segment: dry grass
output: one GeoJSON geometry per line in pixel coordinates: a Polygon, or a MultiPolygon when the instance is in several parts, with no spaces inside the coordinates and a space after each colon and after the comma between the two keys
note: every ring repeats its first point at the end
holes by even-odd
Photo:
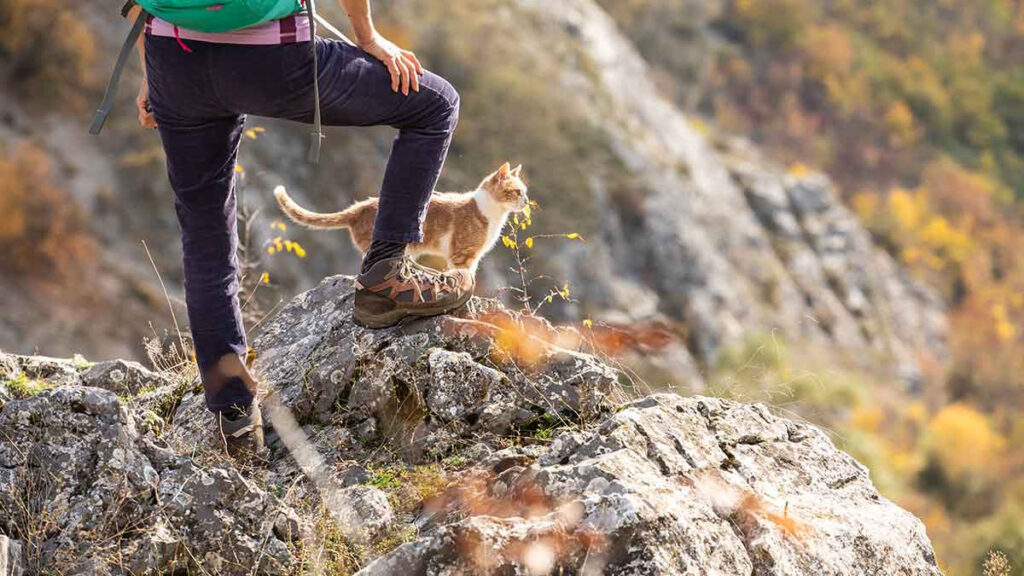
{"type": "Polygon", "coordinates": [[[321,507],[311,512],[315,517],[311,537],[302,541],[299,555],[300,559],[299,576],[348,576],[355,573],[365,561],[366,549],[352,543],[337,524],[329,510],[321,507]]]}
{"type": "Polygon", "coordinates": [[[46,505],[61,491],[57,478],[47,474],[30,474],[26,468],[20,468],[16,484],[20,489],[11,501],[0,498],[0,510],[8,519],[8,526],[11,530],[10,536],[22,542],[26,572],[32,574],[43,573],[45,561],[42,547],[50,536],[61,529],[46,505]]]}
{"type": "Polygon", "coordinates": [[[993,550],[988,553],[983,565],[983,576],[1010,576],[1012,571],[1009,559],[1002,551],[997,550],[993,550]]]}

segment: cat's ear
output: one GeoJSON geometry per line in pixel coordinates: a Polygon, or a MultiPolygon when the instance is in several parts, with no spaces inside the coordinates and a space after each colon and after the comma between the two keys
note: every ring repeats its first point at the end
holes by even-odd
{"type": "Polygon", "coordinates": [[[501,181],[508,179],[511,172],[511,167],[509,162],[505,162],[499,169],[496,173],[497,179],[501,181]]]}
{"type": "Polygon", "coordinates": [[[522,169],[522,165],[520,164],[515,167],[511,172],[511,176],[515,177],[519,177],[522,169]]]}

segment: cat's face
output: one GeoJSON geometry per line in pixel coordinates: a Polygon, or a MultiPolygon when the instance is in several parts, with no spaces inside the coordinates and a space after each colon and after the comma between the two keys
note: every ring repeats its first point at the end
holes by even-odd
{"type": "Polygon", "coordinates": [[[521,212],[527,207],[529,203],[527,186],[521,177],[522,166],[520,165],[513,169],[506,163],[495,172],[486,178],[481,184],[481,188],[488,192],[493,200],[510,212],[521,212]]]}

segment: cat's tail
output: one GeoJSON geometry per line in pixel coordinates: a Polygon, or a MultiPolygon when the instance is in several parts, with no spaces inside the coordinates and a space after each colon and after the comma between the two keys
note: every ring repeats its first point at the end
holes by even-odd
{"type": "Polygon", "coordinates": [[[279,185],[274,189],[274,196],[283,212],[293,221],[307,227],[317,229],[338,229],[350,227],[353,214],[348,210],[332,213],[319,213],[310,211],[297,204],[287,193],[284,187],[279,185]]]}

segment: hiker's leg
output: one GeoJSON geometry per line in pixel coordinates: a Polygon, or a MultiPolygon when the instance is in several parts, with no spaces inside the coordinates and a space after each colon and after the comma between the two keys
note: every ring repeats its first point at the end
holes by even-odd
{"type": "MultiPolygon", "coordinates": [[[[380,193],[380,204],[373,239],[404,243],[422,240],[422,223],[426,215],[426,207],[446,157],[459,114],[459,96],[450,83],[429,71],[420,78],[420,91],[405,95],[391,91],[391,78],[384,64],[357,48],[338,41],[318,39],[319,74],[322,118],[325,125],[346,126],[390,125],[398,129],[380,193]]],[[[240,110],[258,115],[285,118],[308,123],[313,119],[312,60],[308,44],[296,44],[249,52],[260,55],[258,63],[240,65],[238,59],[217,61],[231,80],[231,85],[218,81],[218,94],[231,93],[231,100],[240,103],[240,110]],[[280,71],[280,75],[268,79],[266,70],[280,71]]],[[[253,61],[258,57],[248,56],[244,60],[253,61]]]]}
{"type": "MultiPolygon", "coordinates": [[[[422,240],[422,228],[430,196],[433,192],[446,158],[459,115],[460,99],[454,87],[444,79],[428,71],[420,79],[420,91],[405,95],[391,91],[391,77],[383,64],[360,51],[357,57],[361,69],[349,100],[342,105],[336,105],[324,113],[327,123],[385,124],[399,129],[390,154],[380,192],[380,203],[374,229],[373,240],[393,242],[418,242],[422,240]]],[[[331,42],[324,52],[326,61],[345,60],[347,56],[331,57],[334,52],[349,52],[355,50],[339,42],[331,42]]],[[[326,73],[334,76],[332,85],[343,85],[352,74],[327,68],[326,73]]]]}
{"type": "MultiPolygon", "coordinates": [[[[202,62],[204,55],[197,52],[185,54],[178,46],[152,39],[147,55],[152,105],[165,152],[168,172],[182,234],[186,299],[191,330],[198,364],[204,379],[207,406],[214,412],[227,412],[234,408],[247,408],[252,403],[253,393],[240,378],[211,378],[220,359],[228,355],[244,356],[246,352],[245,336],[237,294],[237,230],[234,187],[236,157],[245,116],[225,112],[212,103],[203,101],[206,87],[190,85],[190,79],[205,77],[202,71],[190,68],[202,62]]],[[[194,50],[204,49],[198,42],[194,50]]]]}

